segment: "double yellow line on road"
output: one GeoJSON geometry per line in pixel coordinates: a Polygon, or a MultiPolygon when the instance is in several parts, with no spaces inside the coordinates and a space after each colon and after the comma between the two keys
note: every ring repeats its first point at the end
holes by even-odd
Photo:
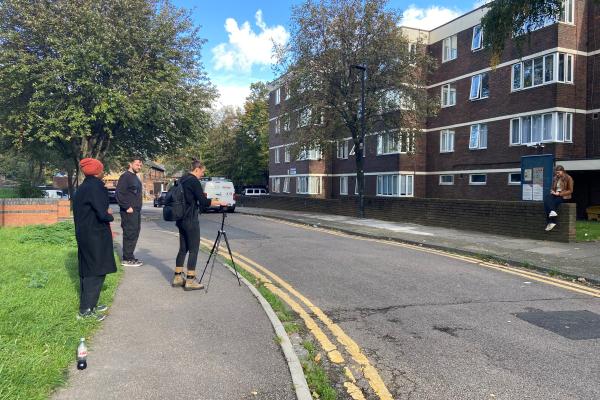
{"type": "MultiPolygon", "coordinates": [[[[377,396],[382,400],[393,400],[392,396],[376,369],[370,363],[356,342],[351,338],[318,307],[279,276],[253,260],[239,253],[232,251],[236,263],[250,273],[257,279],[263,282],[266,288],[283,300],[302,318],[306,325],[333,363],[345,365],[345,373],[347,380],[344,385],[349,395],[355,400],[365,400],[363,392],[356,384],[356,380],[351,371],[346,365],[346,361],[336,346],[323,331],[304,307],[314,314],[343,347],[355,363],[359,365],[365,378],[377,396]],[[299,302],[293,299],[293,295],[299,302]]],[[[201,244],[211,248],[213,243],[206,239],[201,239],[201,244]]],[[[229,257],[226,249],[220,249],[219,254],[225,257],[229,257]]]]}

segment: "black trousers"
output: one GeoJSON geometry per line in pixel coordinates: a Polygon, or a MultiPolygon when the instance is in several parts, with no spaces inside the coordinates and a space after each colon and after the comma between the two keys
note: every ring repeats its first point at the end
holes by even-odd
{"type": "Polygon", "coordinates": [[[120,211],[121,219],[121,225],[123,233],[123,255],[122,259],[125,261],[130,261],[135,259],[134,252],[139,237],[141,226],[141,214],[140,210],[134,210],[133,213],[128,213],[124,211],[120,211]]]}
{"type": "Polygon", "coordinates": [[[548,193],[544,199],[544,205],[547,223],[556,223],[556,217],[549,217],[549,213],[552,211],[557,211],[559,205],[563,203],[564,199],[560,196],[556,196],[548,193]]]}
{"type": "Polygon", "coordinates": [[[99,276],[94,276],[80,277],[80,312],[84,312],[97,306],[98,301],[100,294],[106,275],[101,275],[99,276]]]}
{"type": "Polygon", "coordinates": [[[176,266],[183,266],[187,254],[189,253],[188,257],[187,266],[188,271],[194,271],[196,267],[200,243],[200,228],[198,219],[196,218],[177,221],[176,226],[178,226],[180,243],[179,249],[176,260],[176,266]]]}

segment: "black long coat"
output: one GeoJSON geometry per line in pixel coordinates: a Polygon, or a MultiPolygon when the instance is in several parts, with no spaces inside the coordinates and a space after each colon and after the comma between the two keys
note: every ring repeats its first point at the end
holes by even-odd
{"type": "Polygon", "coordinates": [[[113,216],[108,213],[109,203],[108,193],[102,181],[96,177],[87,176],[73,196],[73,210],[76,236],[78,247],[79,275],[83,277],[103,275],[116,272],[112,235],[109,223],[113,221],[113,216]]]}

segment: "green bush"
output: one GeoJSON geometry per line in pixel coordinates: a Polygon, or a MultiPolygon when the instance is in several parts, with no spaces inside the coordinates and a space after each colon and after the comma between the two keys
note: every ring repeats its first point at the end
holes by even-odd
{"type": "Polygon", "coordinates": [[[14,198],[18,197],[17,191],[13,188],[0,188],[0,198],[14,198]]]}
{"type": "Polygon", "coordinates": [[[17,191],[18,197],[23,198],[40,198],[44,197],[44,192],[39,188],[34,186],[31,181],[23,180],[18,183],[17,191]]]}

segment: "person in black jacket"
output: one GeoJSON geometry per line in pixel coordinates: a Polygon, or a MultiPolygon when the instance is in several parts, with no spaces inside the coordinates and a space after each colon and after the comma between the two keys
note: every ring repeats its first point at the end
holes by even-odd
{"type": "Polygon", "coordinates": [[[100,313],[106,310],[106,306],[97,305],[106,274],[113,273],[117,271],[114,256],[112,234],[109,223],[114,219],[109,208],[109,202],[108,193],[101,179],[103,174],[103,164],[95,159],[88,158],[81,160],[80,167],[86,177],[73,196],[73,209],[75,228],[75,233],[78,246],[78,261],[80,280],[80,305],[78,318],[95,318],[102,320],[106,316],[100,313]]]}
{"type": "Polygon", "coordinates": [[[198,218],[202,208],[210,205],[215,206],[221,205],[226,206],[227,204],[214,200],[208,199],[204,193],[199,179],[204,176],[205,166],[201,161],[193,160],[191,168],[191,172],[187,174],[180,179],[178,184],[183,186],[186,203],[186,212],[183,218],[175,223],[179,231],[180,244],[178,253],[176,259],[176,264],[174,276],[172,283],[172,287],[183,287],[186,291],[202,289],[204,286],[195,280],[196,275],[195,271],[199,249],[200,241],[200,227],[198,218]],[[183,266],[187,254],[188,257],[186,279],[183,278],[183,266]]]}
{"type": "Polygon", "coordinates": [[[121,223],[123,235],[123,240],[122,265],[136,267],[141,266],[143,262],[135,258],[134,253],[139,236],[141,227],[141,218],[142,198],[143,190],[142,183],[137,175],[142,170],[142,161],[138,159],[134,159],[129,164],[129,169],[122,174],[119,179],[116,188],[116,196],[120,209],[121,223]]]}

